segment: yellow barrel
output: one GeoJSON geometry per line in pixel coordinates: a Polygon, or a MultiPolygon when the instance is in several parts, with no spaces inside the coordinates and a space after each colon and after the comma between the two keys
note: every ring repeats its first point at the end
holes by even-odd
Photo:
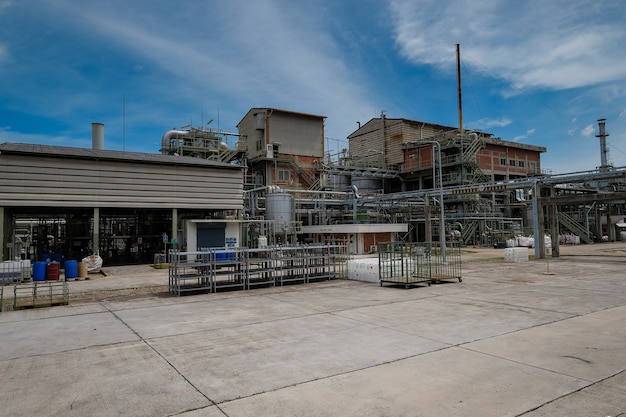
{"type": "Polygon", "coordinates": [[[87,277],[88,273],[87,268],[87,264],[84,262],[78,262],[78,278],[83,278],[87,277]]]}

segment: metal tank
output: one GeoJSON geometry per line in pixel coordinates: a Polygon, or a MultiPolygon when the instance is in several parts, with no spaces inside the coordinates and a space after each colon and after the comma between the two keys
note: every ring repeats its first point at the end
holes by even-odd
{"type": "Polygon", "coordinates": [[[338,175],[333,175],[333,191],[344,192],[348,192],[351,188],[351,176],[349,175],[340,174],[338,175]]]}
{"type": "Polygon", "coordinates": [[[266,211],[265,216],[266,220],[272,220],[276,221],[276,227],[275,231],[279,233],[290,231],[294,216],[294,207],[293,196],[287,193],[281,192],[275,192],[266,194],[266,202],[265,200],[266,211]]]}
{"type": "Polygon", "coordinates": [[[375,194],[380,193],[383,187],[382,184],[382,179],[366,176],[359,175],[361,176],[352,176],[352,185],[355,186],[360,194],[375,194]]]}

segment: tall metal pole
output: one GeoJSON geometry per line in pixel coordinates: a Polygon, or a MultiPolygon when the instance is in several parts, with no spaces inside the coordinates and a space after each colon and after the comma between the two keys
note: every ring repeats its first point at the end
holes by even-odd
{"type": "Polygon", "coordinates": [[[460,50],[460,44],[456,44],[456,48],[457,70],[457,78],[458,100],[458,119],[459,129],[462,133],[463,129],[462,103],[462,96],[461,73],[460,50]]]}

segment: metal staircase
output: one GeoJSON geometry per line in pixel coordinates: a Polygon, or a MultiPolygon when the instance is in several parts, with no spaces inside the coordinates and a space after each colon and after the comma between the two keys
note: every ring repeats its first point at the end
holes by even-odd
{"type": "Polygon", "coordinates": [[[319,190],[320,186],[320,181],[315,175],[310,173],[295,162],[294,161],[285,159],[286,160],[280,160],[280,162],[284,162],[290,165],[301,178],[303,178],[306,183],[309,184],[309,190],[319,190]]]}
{"type": "Polygon", "coordinates": [[[221,162],[228,163],[229,163],[235,159],[241,154],[242,154],[242,151],[236,149],[234,150],[230,150],[224,151],[219,154],[217,159],[221,162]]]}
{"type": "Polygon", "coordinates": [[[571,232],[579,236],[582,241],[589,244],[594,243],[589,234],[589,231],[582,225],[572,217],[567,214],[563,212],[558,212],[558,219],[559,223],[565,227],[571,232]]]}
{"type": "Polygon", "coordinates": [[[465,222],[463,228],[461,236],[461,240],[464,244],[468,244],[469,241],[473,240],[474,237],[479,228],[479,222],[475,220],[470,220],[465,222]]]}
{"type": "MultiPolygon", "coordinates": [[[[469,183],[485,183],[490,181],[490,178],[486,176],[478,164],[477,159],[478,154],[485,146],[484,142],[479,138],[469,142],[468,146],[463,148],[461,158],[466,171],[466,181],[469,183]]],[[[464,145],[467,143],[462,139],[464,145]]]]}

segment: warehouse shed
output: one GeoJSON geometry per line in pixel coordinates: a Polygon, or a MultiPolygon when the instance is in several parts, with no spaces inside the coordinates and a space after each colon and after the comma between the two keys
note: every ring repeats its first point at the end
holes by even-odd
{"type": "Polygon", "coordinates": [[[87,254],[97,253],[109,264],[144,263],[153,261],[155,254],[163,252],[170,245],[185,246],[184,221],[191,219],[218,220],[239,218],[243,205],[243,170],[241,166],[189,157],[108,150],[13,143],[2,143],[0,147],[0,237],[1,246],[0,260],[25,259],[38,260],[47,256],[76,259],[87,254]]]}

